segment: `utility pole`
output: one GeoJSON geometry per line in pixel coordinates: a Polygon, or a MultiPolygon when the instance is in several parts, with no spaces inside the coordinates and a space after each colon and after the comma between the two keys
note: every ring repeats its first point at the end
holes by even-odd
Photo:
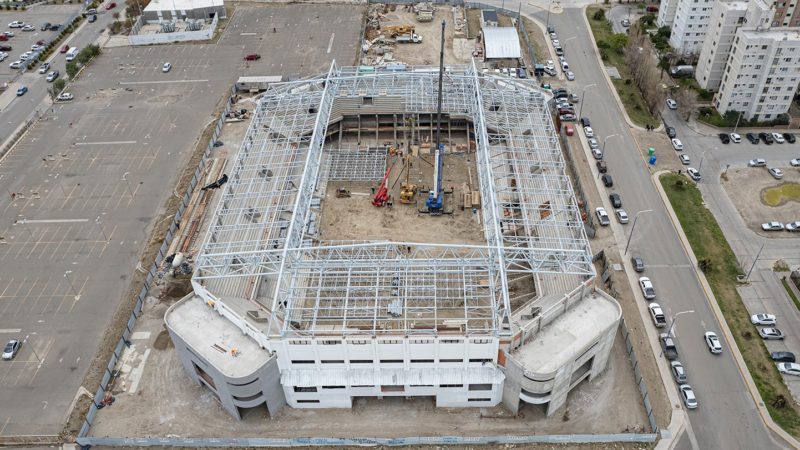
{"type": "Polygon", "coordinates": [[[749,277],[755,266],[761,253],[762,252],[765,245],[763,243],[757,254],[751,266],[746,275],[745,279],[749,281],[749,277]]]}
{"type": "Polygon", "coordinates": [[[631,229],[631,233],[629,235],[624,252],[624,255],[626,255],[636,226],[639,214],[653,212],[652,208],[651,210],[646,210],[640,211],[635,214],[634,221],[631,229]]]}

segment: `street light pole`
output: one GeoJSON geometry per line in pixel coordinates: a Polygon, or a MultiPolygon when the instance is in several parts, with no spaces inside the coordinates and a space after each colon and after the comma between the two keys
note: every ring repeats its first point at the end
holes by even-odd
{"type": "Polygon", "coordinates": [[[740,121],[743,111],[740,111],[733,131],[735,133],[738,127],[738,125],[740,121]]]}
{"type": "Polygon", "coordinates": [[[131,173],[129,172],[125,172],[122,177],[122,180],[126,182],[127,188],[129,193],[132,199],[134,197],[133,192],[130,185],[129,181],[127,178],[127,176],[131,173]]]}
{"type": "Polygon", "coordinates": [[[638,211],[635,215],[633,224],[626,245],[624,253],[624,255],[626,255],[633,235],[634,233],[638,218],[640,213],[646,213],[653,212],[652,208],[651,210],[646,210],[638,211]]]}
{"type": "Polygon", "coordinates": [[[552,5],[552,0],[550,0],[549,4],[548,5],[548,10],[546,26],[546,30],[548,30],[548,35],[549,33],[549,24],[550,16],[552,5]]]}
{"type": "Polygon", "coordinates": [[[584,99],[586,91],[588,88],[596,86],[596,82],[583,87],[582,92],[581,101],[581,105],[579,109],[579,120],[582,115],[582,110],[584,103],[584,99]]]}
{"type": "Polygon", "coordinates": [[[566,53],[567,46],[566,45],[568,41],[578,38],[576,37],[578,36],[574,36],[567,39],[562,43],[562,48],[565,55],[566,53]]]}
{"type": "Polygon", "coordinates": [[[701,155],[701,160],[698,168],[698,172],[700,172],[701,171],[704,160],[707,150],[704,150],[702,156],[701,155]]]}
{"type": "MultiPolygon", "coordinates": [[[[33,353],[36,357],[39,362],[41,363],[42,361],[41,359],[35,350],[35,349],[32,345],[31,349],[33,353]]],[[[29,335],[25,335],[27,336],[23,339],[23,346],[26,344],[29,339],[29,335]]]]}
{"type": "Polygon", "coordinates": [[[667,333],[668,336],[672,336],[673,330],[678,317],[679,316],[683,314],[693,313],[696,311],[692,310],[686,310],[677,313],[673,315],[671,325],[667,333]]]}
{"type": "Polygon", "coordinates": [[[605,147],[608,139],[609,139],[612,137],[618,137],[621,135],[617,134],[613,134],[604,138],[601,154],[602,153],[604,156],[605,152],[605,147]]]}
{"type": "Polygon", "coordinates": [[[22,215],[18,215],[19,218],[17,222],[20,223],[30,236],[31,240],[35,240],[35,238],[30,230],[27,226],[27,222],[26,218],[22,215]]]}
{"type": "Polygon", "coordinates": [[[96,221],[95,221],[98,225],[105,240],[108,241],[110,240],[106,234],[100,220],[101,216],[97,216],[96,221]]]}
{"type": "Polygon", "coordinates": [[[762,244],[762,245],[755,258],[751,266],[746,275],[745,279],[749,281],[749,277],[754,268],[763,249],[765,244],[762,244]]]}

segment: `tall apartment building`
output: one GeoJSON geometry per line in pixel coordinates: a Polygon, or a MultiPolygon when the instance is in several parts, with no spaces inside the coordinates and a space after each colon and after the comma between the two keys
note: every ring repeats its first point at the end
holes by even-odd
{"type": "Polygon", "coordinates": [[[796,27],[800,26],[800,9],[797,4],[797,0],[775,0],[770,4],[774,7],[775,15],[772,21],[772,27],[779,27],[781,26],[796,27]]]}
{"type": "Polygon", "coordinates": [[[677,7],[679,0],[661,0],[656,24],[660,27],[667,26],[671,27],[673,24],[677,7]]]}
{"type": "Polygon", "coordinates": [[[779,115],[787,112],[797,90],[800,79],[800,28],[785,27],[762,30],[740,28],[737,32],[719,90],[714,99],[714,105],[721,114],[731,111],[743,112],[742,118],[764,121],[774,120],[779,115]]]}
{"type": "Polygon", "coordinates": [[[696,79],[701,88],[714,91],[719,88],[730,53],[737,29],[743,25],[748,8],[748,2],[728,2],[716,1],[712,9],[711,19],[699,57],[695,73],[696,79]]]}
{"type": "Polygon", "coordinates": [[[692,54],[700,52],[705,38],[706,32],[711,16],[712,4],[711,0],[678,0],[670,38],[670,46],[680,54],[692,54]]]}

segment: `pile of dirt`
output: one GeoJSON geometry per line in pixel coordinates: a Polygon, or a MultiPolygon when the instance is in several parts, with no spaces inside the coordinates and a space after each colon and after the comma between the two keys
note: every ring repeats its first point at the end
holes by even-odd
{"type": "Polygon", "coordinates": [[[171,278],[162,286],[162,299],[168,300],[171,299],[180,299],[192,292],[191,280],[187,278],[185,279],[179,279],[171,278]]]}
{"type": "Polygon", "coordinates": [[[153,343],[153,347],[158,350],[165,350],[169,348],[173,348],[174,345],[170,338],[167,330],[165,329],[160,332],[153,343]]]}

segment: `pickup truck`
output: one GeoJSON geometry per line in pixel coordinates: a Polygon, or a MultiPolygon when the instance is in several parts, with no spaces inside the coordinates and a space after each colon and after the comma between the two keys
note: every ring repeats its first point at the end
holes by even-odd
{"type": "Polygon", "coordinates": [[[667,359],[671,361],[677,359],[678,355],[677,349],[673,340],[673,338],[666,333],[660,333],[660,343],[664,354],[667,359]]]}

